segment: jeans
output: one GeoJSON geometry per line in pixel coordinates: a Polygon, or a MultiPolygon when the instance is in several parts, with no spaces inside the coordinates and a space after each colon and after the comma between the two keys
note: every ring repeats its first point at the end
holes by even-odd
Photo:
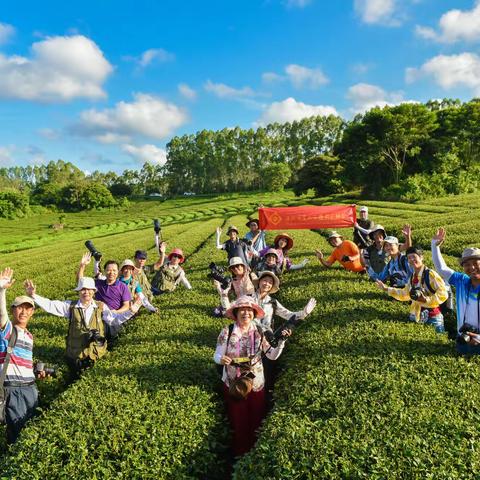
{"type": "MultiPolygon", "coordinates": [[[[426,325],[430,325],[434,326],[436,333],[445,333],[444,324],[444,319],[442,314],[440,313],[434,316],[429,317],[428,310],[422,310],[420,316],[419,324],[420,322],[426,325]]],[[[409,321],[416,322],[416,319],[414,315],[409,315],[409,321]]]]}

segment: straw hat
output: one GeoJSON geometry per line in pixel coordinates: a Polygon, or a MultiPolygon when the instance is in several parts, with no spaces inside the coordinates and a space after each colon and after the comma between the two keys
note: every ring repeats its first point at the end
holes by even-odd
{"type": "Polygon", "coordinates": [[[226,316],[236,322],[235,311],[240,308],[250,308],[254,310],[254,318],[262,318],[265,314],[262,308],[250,297],[246,295],[243,295],[236,300],[230,307],[226,312],[226,316]]]}
{"type": "Polygon", "coordinates": [[[293,246],[293,239],[286,233],[281,233],[275,237],[274,242],[275,247],[278,248],[278,243],[282,238],[286,240],[287,242],[286,250],[290,250],[293,246]]]}

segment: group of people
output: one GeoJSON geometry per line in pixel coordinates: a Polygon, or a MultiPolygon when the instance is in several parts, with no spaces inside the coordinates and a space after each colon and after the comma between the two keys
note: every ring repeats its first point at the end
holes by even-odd
{"type": "MultiPolygon", "coordinates": [[[[0,408],[4,407],[8,443],[13,443],[27,420],[34,414],[39,399],[34,378],[45,377],[45,371],[33,370],[33,338],[27,328],[37,306],[50,314],[68,319],[66,354],[67,362],[74,377],[90,367],[107,352],[109,341],[117,335],[122,326],[142,308],[155,313],[154,297],[174,291],[178,285],[192,289],[182,265],[186,258],[180,248],[174,248],[167,256],[166,243],[161,241],[156,231],[155,240],[159,256],[155,263],[147,264],[147,251],[140,250],[120,264],[114,260],[107,260],[101,269],[101,258],[95,256],[92,277],[85,276],[85,270],[92,260],[90,251],[82,255],[77,273],[77,300],[51,300],[39,295],[34,281],[27,279],[24,284],[26,294],[15,298],[11,304],[11,321],[7,310],[6,292],[14,283],[13,270],[6,267],[0,274],[0,381],[4,388],[0,390],[0,408]]],[[[304,267],[308,259],[294,265],[289,257],[295,241],[288,233],[280,233],[269,246],[256,218],[247,222],[249,230],[242,239],[235,225],[228,228],[226,242],[221,242],[221,228],[217,229],[217,248],[226,251],[229,275],[222,281],[214,280],[220,299],[220,313],[234,322],[221,329],[213,359],[220,368],[227,413],[233,432],[233,454],[238,456],[248,452],[254,444],[258,428],[266,414],[278,359],[293,328],[316,308],[316,299],[310,298],[301,310],[293,311],[284,306],[275,298],[289,274],[304,267]]],[[[455,272],[446,265],[439,250],[447,234],[441,227],[433,237],[431,245],[434,269],[425,266],[423,251],[412,243],[412,229],[408,224],[403,227],[404,243],[388,234],[384,227],[368,219],[368,208],[362,207],[355,229],[353,243],[337,232],[329,232],[328,242],[332,247],[331,253],[326,259],[320,249],[315,252],[321,265],[328,268],[339,262],[346,270],[363,275],[395,299],[410,302],[409,321],[433,325],[437,332],[444,333],[443,310],[452,297],[450,287],[455,287],[458,332],[457,349],[461,354],[480,354],[480,248],[466,248],[459,262],[464,272],[455,272]]]]}

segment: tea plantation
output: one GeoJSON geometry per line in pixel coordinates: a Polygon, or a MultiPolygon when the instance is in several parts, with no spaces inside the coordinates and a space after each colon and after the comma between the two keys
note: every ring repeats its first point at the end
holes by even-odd
{"type": "MultiPolygon", "coordinates": [[[[75,272],[88,237],[107,258],[128,259],[137,248],[145,248],[154,257],[152,218],[162,218],[163,236],[170,246],[180,246],[187,255],[185,270],[194,290],[178,289],[174,294],[155,298],[159,314],[142,313],[128,323],[112,351],[77,382],[68,385],[63,357],[66,321],[37,311],[30,325],[35,338],[35,358],[60,366],[57,378],[38,382],[42,397],[42,413],[27,425],[17,443],[9,449],[1,444],[0,470],[2,479],[217,479],[232,477],[236,479],[425,479],[480,478],[480,361],[456,356],[453,341],[429,328],[405,322],[409,306],[389,300],[372,282],[337,268],[321,269],[313,253],[315,248],[331,252],[323,234],[298,230],[290,232],[296,241],[291,260],[311,259],[305,269],[287,274],[278,299],[291,310],[301,309],[311,295],[318,299],[318,307],[293,334],[281,358],[281,371],[275,387],[275,406],[266,420],[255,448],[230,469],[227,451],[229,433],[212,358],[218,332],[229,321],[216,319],[209,314],[219,300],[206,271],[210,261],[225,263],[225,254],[215,248],[215,227],[235,223],[242,231],[247,217],[255,212],[259,203],[276,206],[365,202],[346,195],[321,199],[284,193],[275,195],[251,194],[136,203],[123,210],[67,215],[64,232],[52,233],[47,226],[56,220],[45,215],[0,223],[0,267],[11,266],[18,281],[9,297],[20,292],[23,279],[32,277],[38,285],[38,293],[53,298],[75,298],[75,272]]],[[[411,204],[367,201],[372,219],[397,236],[403,223],[412,223],[414,242],[428,249],[436,226],[446,226],[449,235],[443,250],[452,268],[463,247],[480,244],[476,233],[480,228],[479,196],[467,195],[411,204]]],[[[267,233],[271,241],[276,232],[267,233]]]]}

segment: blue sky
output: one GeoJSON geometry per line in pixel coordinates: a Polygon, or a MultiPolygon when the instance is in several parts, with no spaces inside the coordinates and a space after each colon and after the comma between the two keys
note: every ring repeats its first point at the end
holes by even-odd
{"type": "Polygon", "coordinates": [[[0,12],[0,166],[25,165],[63,158],[87,171],[138,168],[146,161],[165,162],[165,145],[172,136],[202,130],[238,126],[248,128],[272,122],[290,121],[310,115],[336,113],[347,118],[374,106],[449,97],[467,100],[480,95],[480,0],[325,0],[161,1],[85,0],[81,2],[3,0],[0,12]]]}

